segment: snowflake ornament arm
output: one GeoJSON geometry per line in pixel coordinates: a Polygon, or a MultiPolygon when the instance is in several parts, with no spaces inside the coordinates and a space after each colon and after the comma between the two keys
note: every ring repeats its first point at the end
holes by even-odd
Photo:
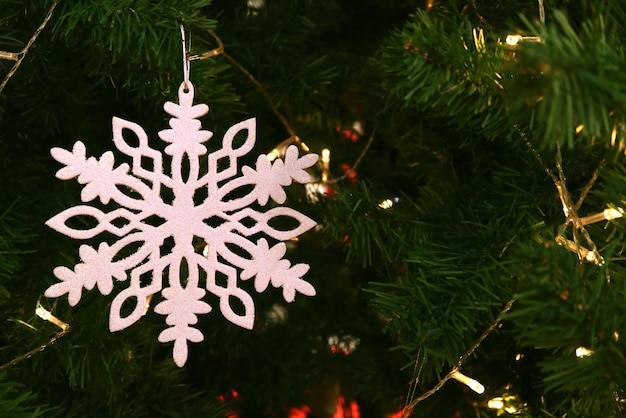
{"type": "Polygon", "coordinates": [[[204,337],[198,329],[191,327],[198,322],[197,315],[209,313],[213,308],[202,299],[208,291],[218,297],[220,310],[226,319],[250,330],[254,324],[254,303],[251,295],[239,286],[239,280],[254,280],[255,291],[262,292],[270,285],[283,289],[283,299],[292,303],[297,293],[314,296],[315,288],[302,278],[310,266],[303,264],[292,265],[285,258],[286,244],[279,242],[271,247],[266,238],[257,238],[260,234],[278,241],[290,240],[312,228],[316,222],[290,208],[276,207],[263,211],[248,207],[256,201],[262,208],[271,200],[281,205],[287,199],[283,188],[295,182],[304,183],[311,181],[306,170],[317,162],[317,155],[310,154],[299,157],[297,147],[289,147],[283,160],[270,161],[264,154],[258,157],[255,168],[242,167],[240,176],[237,159],[251,151],[256,140],[255,118],[233,125],[224,135],[222,148],[209,154],[206,173],[202,175],[201,158],[208,152],[204,143],[212,137],[212,132],[201,129],[199,118],[209,111],[205,104],[193,105],[193,85],[186,81],[178,90],[179,104],[166,102],[163,109],[172,116],[169,129],[159,132],[159,138],[168,143],[164,151],[171,159],[171,173],[164,174],[162,153],[149,147],[147,134],[138,124],[113,117],[113,141],[118,150],[132,159],[132,166],[123,163],[114,168],[114,155],[109,150],[99,158],[87,157],[85,145],[77,141],[71,151],[53,147],[50,155],[65,166],[55,174],[62,180],[74,178],[82,185],[81,200],[88,203],[98,198],[102,204],[115,203],[120,207],[107,213],[90,205],[79,205],[65,210],[49,220],[46,225],[74,239],[90,239],[107,232],[117,239],[112,245],[102,241],[96,249],[84,243],[79,250],[81,261],[73,269],[61,266],[54,269],[54,274],[61,281],[47,288],[45,295],[52,298],[66,294],[72,307],[80,301],[82,289],[91,290],[95,285],[104,296],[114,289],[113,279],[129,282],[129,286],[117,294],[112,302],[109,322],[111,331],[121,330],[137,322],[145,312],[147,299],[159,291],[164,299],[154,307],[155,313],[165,315],[168,326],[158,337],[161,342],[174,342],[173,358],[181,368],[187,360],[188,342],[201,342],[204,337]],[[76,229],[67,223],[84,217],[95,219],[96,225],[87,229],[76,229]],[[273,219],[286,217],[298,222],[296,227],[279,229],[271,225],[273,219]],[[193,238],[201,238],[207,245],[206,256],[195,253],[193,238]],[[131,146],[124,138],[124,130],[131,130],[138,140],[138,146],[131,146]],[[122,316],[121,308],[127,301],[135,304],[130,314],[122,316]],[[174,200],[166,202],[160,194],[164,187],[172,192],[174,200]],[[240,146],[234,148],[234,140],[241,133],[247,134],[240,146]],[[244,312],[235,312],[230,304],[233,297],[244,312]],[[200,189],[207,197],[200,203],[195,201],[200,189]],[[157,226],[149,220],[155,217],[164,221],[157,226]],[[173,242],[173,248],[163,245],[168,238],[173,242]]]}

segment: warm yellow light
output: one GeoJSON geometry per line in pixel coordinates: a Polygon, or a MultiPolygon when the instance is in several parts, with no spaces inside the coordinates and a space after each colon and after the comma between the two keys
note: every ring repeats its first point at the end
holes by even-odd
{"type": "Polygon", "coordinates": [[[512,406],[508,406],[504,408],[505,411],[510,414],[514,414],[518,411],[516,407],[512,406]]]}
{"type": "Polygon", "coordinates": [[[583,131],[584,127],[584,125],[583,124],[579,124],[575,129],[575,132],[578,134],[583,131]]]}
{"type": "Polygon", "coordinates": [[[379,203],[378,207],[385,210],[390,209],[393,205],[393,200],[389,199],[385,199],[379,203]]]}
{"type": "Polygon", "coordinates": [[[321,153],[321,161],[324,163],[328,163],[330,160],[330,150],[328,149],[323,149],[321,153]]]}
{"type": "Polygon", "coordinates": [[[518,44],[522,39],[522,36],[520,35],[507,35],[506,39],[506,43],[509,45],[513,46],[518,44]]]}
{"type": "Polygon", "coordinates": [[[275,147],[268,155],[267,153],[267,157],[270,162],[275,160],[276,158],[280,157],[280,152],[275,147]]]}
{"type": "Polygon", "coordinates": [[[495,409],[500,410],[504,408],[504,402],[502,398],[501,397],[497,397],[488,401],[487,406],[491,409],[495,409]]]}
{"type": "Polygon", "coordinates": [[[146,299],[144,310],[142,314],[142,316],[145,316],[149,310],[150,306],[150,303],[153,296],[152,294],[151,294],[147,296],[146,299]]]}
{"type": "Polygon", "coordinates": [[[50,312],[47,310],[38,302],[36,308],[36,312],[35,310],[36,315],[43,319],[56,325],[60,328],[65,331],[69,330],[70,326],[56,317],[50,312]]]}
{"type": "Polygon", "coordinates": [[[524,356],[524,354],[523,353],[520,353],[516,354],[515,360],[518,361],[520,361],[524,356]]]}
{"type": "Polygon", "coordinates": [[[51,315],[52,314],[40,305],[38,305],[35,312],[37,316],[38,316],[44,320],[48,321],[50,319],[51,315]]]}
{"type": "Polygon", "coordinates": [[[484,52],[485,48],[485,44],[484,33],[482,28],[475,28],[472,30],[474,43],[477,51],[480,52],[484,52]]]}
{"type": "Polygon", "coordinates": [[[322,171],[322,182],[326,182],[328,180],[329,170],[330,154],[330,150],[328,149],[323,149],[321,153],[322,171]]]}
{"type": "Polygon", "coordinates": [[[610,220],[617,219],[622,217],[624,213],[624,209],[617,207],[619,208],[608,208],[601,212],[596,214],[587,216],[579,219],[582,225],[586,225],[606,220],[610,220]]]}
{"type": "Polygon", "coordinates": [[[460,382],[466,385],[471,389],[477,393],[480,394],[484,393],[485,387],[479,382],[461,373],[456,369],[451,375],[451,377],[460,382]]]}
{"type": "Polygon", "coordinates": [[[593,351],[581,346],[582,347],[578,347],[575,351],[575,355],[579,358],[585,357],[589,356],[593,354],[593,351]]]}
{"type": "Polygon", "coordinates": [[[523,41],[536,42],[540,42],[542,41],[540,37],[534,36],[509,35],[508,34],[505,40],[506,43],[511,46],[515,46],[519,43],[523,41]]]}
{"type": "Polygon", "coordinates": [[[613,209],[615,208],[609,208],[604,210],[604,214],[607,220],[610,220],[620,218],[623,216],[623,209],[621,208],[613,209]]]}

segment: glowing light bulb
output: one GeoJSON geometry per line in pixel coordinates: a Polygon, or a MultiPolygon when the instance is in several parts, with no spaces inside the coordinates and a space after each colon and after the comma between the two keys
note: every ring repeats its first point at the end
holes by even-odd
{"type": "Polygon", "coordinates": [[[489,400],[487,404],[488,408],[493,409],[502,410],[504,407],[504,402],[502,397],[497,397],[490,400],[489,400]]]}
{"type": "Polygon", "coordinates": [[[326,182],[328,179],[329,170],[330,154],[330,150],[328,149],[323,149],[321,153],[322,170],[322,182],[326,182]]]}
{"type": "Polygon", "coordinates": [[[38,316],[44,320],[48,321],[52,315],[51,314],[51,313],[40,305],[38,305],[35,312],[37,316],[38,316]]]}
{"type": "Polygon", "coordinates": [[[271,162],[273,161],[280,156],[280,151],[279,153],[278,149],[274,148],[267,156],[268,160],[271,162]]]}
{"type": "Polygon", "coordinates": [[[514,413],[518,412],[517,408],[513,406],[508,406],[504,408],[505,411],[510,414],[516,414],[514,413]]]}
{"type": "Polygon", "coordinates": [[[578,347],[575,351],[575,355],[579,358],[585,357],[589,356],[593,354],[593,351],[581,346],[582,347],[578,347]]]}
{"type": "Polygon", "coordinates": [[[522,39],[522,36],[520,35],[507,35],[506,40],[505,42],[509,45],[513,46],[518,44],[522,39]]]}
{"type": "Polygon", "coordinates": [[[381,201],[378,206],[383,209],[390,209],[393,205],[393,201],[390,199],[386,199],[382,201],[381,201]]]}
{"type": "Polygon", "coordinates": [[[615,208],[608,208],[603,211],[604,214],[607,220],[610,220],[620,218],[623,216],[624,210],[621,208],[613,209],[615,208]]]}
{"type": "Polygon", "coordinates": [[[460,382],[466,385],[471,389],[477,393],[480,394],[484,393],[485,387],[479,382],[461,373],[456,369],[451,375],[451,377],[460,382]]]}

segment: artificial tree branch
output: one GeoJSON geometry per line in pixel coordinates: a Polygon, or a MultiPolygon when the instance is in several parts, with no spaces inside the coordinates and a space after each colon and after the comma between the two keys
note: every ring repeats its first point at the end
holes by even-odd
{"type": "Polygon", "coordinates": [[[35,313],[41,318],[58,326],[60,330],[46,342],[31,350],[15,358],[10,361],[0,365],[0,372],[20,362],[29,358],[38,353],[43,351],[69,332],[71,329],[70,325],[51,314],[51,313],[38,303],[35,313]]]}
{"type": "MultiPolygon", "coordinates": [[[[277,106],[272,99],[268,92],[258,80],[241,64],[225,51],[224,44],[217,34],[211,30],[207,32],[214,38],[218,45],[218,47],[206,53],[199,55],[194,55],[189,57],[190,60],[200,59],[200,60],[220,55],[227,59],[230,63],[241,71],[257,89],[262,95],[273,112],[287,131],[290,136],[287,141],[296,142],[301,148],[305,148],[303,143],[297,135],[285,116],[279,111],[277,106]]],[[[332,184],[345,180],[352,172],[354,172],[371,146],[375,136],[375,130],[371,134],[363,150],[349,170],[339,177],[325,182],[325,183],[332,184]]]]}
{"type": "Polygon", "coordinates": [[[407,418],[416,405],[422,401],[428,398],[438,391],[448,380],[450,380],[462,365],[467,358],[477,349],[484,340],[495,328],[502,320],[506,314],[511,308],[514,303],[514,299],[510,299],[494,320],[483,332],[460,358],[452,368],[449,373],[442,378],[434,387],[421,395],[417,398],[409,402],[403,413],[403,418],[407,418]]]}

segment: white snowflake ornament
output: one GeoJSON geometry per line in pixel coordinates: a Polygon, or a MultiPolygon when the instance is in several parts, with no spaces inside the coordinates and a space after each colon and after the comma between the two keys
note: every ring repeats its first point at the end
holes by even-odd
{"type": "Polygon", "coordinates": [[[62,180],[76,178],[82,186],[81,201],[89,202],[98,198],[105,205],[112,201],[120,207],[105,213],[94,206],[80,205],[66,209],[45,223],[56,231],[75,239],[90,239],[105,231],[117,237],[115,243],[100,242],[97,249],[84,243],[79,249],[80,261],[73,270],[62,266],[54,268],[54,274],[60,281],[46,289],[46,297],[57,297],[67,294],[70,305],[75,306],[80,300],[83,288],[91,291],[96,284],[101,294],[106,295],[113,291],[114,279],[131,283],[113,299],[109,321],[111,331],[121,330],[137,322],[145,312],[149,298],[160,291],[164,300],[155,306],[154,311],[165,316],[168,327],[157,337],[161,343],[174,341],[173,358],[180,368],[186,363],[188,352],[187,341],[200,342],[205,336],[192,325],[198,322],[197,315],[209,313],[213,308],[202,300],[207,290],[219,298],[219,308],[225,318],[241,327],[253,329],[255,314],[253,298],[237,284],[254,278],[255,291],[262,292],[270,285],[282,288],[284,300],[292,303],[297,293],[314,296],[315,288],[301,277],[310,269],[306,264],[291,265],[284,257],[286,250],[285,242],[314,227],[315,222],[291,208],[278,206],[263,212],[249,207],[255,203],[263,207],[271,200],[282,205],[287,198],[283,188],[293,182],[306,183],[311,180],[305,169],[317,163],[318,155],[310,154],[299,157],[297,146],[288,147],[283,160],[270,161],[265,154],[258,156],[255,168],[243,166],[239,175],[237,159],[251,151],[256,139],[254,118],[235,124],[224,135],[222,148],[208,154],[206,170],[201,170],[201,158],[208,153],[204,143],[211,138],[212,132],[202,129],[198,118],[208,113],[206,104],[193,105],[194,86],[187,80],[178,90],[179,104],[166,102],[163,109],[172,116],[169,129],[159,131],[159,137],[168,144],[163,152],[171,157],[171,175],[164,174],[163,154],[149,147],[147,134],[138,124],[114,117],[112,121],[114,144],[119,151],[132,158],[132,169],[126,162],[114,168],[114,154],[108,150],[100,158],[86,157],[85,145],[78,140],[71,151],[59,148],[50,150],[53,158],[64,165],[55,175],[62,180]],[[96,225],[87,229],[76,229],[66,223],[74,217],[89,217],[95,219],[96,225]],[[270,221],[287,217],[298,226],[286,230],[272,227],[270,221]],[[131,146],[124,137],[124,129],[134,133],[139,145],[131,146]],[[204,254],[195,252],[194,237],[206,243],[204,254]],[[234,148],[234,137],[241,132],[247,134],[240,147],[234,148]],[[236,313],[231,306],[231,298],[237,299],[244,313],[236,313]],[[130,314],[122,316],[122,304],[134,306],[130,314]],[[163,198],[163,190],[173,195],[171,202],[163,198]],[[266,237],[277,242],[271,246],[266,237]],[[198,195],[206,197],[199,203],[198,195]]]}

